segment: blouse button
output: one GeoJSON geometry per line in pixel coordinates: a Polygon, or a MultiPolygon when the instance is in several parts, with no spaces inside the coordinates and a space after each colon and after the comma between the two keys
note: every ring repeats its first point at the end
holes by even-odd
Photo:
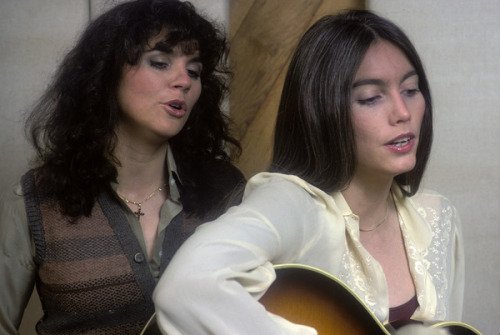
{"type": "Polygon", "coordinates": [[[134,260],[138,263],[142,263],[144,260],[144,255],[141,253],[136,253],[134,256],[134,260]]]}

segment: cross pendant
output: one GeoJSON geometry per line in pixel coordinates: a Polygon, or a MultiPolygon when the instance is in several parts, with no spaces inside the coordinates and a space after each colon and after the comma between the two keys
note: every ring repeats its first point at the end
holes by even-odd
{"type": "Polygon", "coordinates": [[[140,220],[140,216],[144,216],[144,214],[145,213],[141,212],[141,208],[140,206],[136,212],[134,212],[134,213],[138,219],[139,220],[140,220]]]}

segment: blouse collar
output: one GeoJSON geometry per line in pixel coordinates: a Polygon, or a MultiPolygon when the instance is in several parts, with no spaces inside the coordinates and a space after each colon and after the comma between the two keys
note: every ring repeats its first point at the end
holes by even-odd
{"type": "Polygon", "coordinates": [[[172,151],[170,147],[168,147],[167,158],[168,173],[169,179],[168,181],[170,189],[170,199],[176,202],[180,203],[180,195],[178,187],[175,179],[177,178],[180,183],[181,181],[179,175],[177,172],[177,168],[174,157],[172,151]]]}
{"type": "MultiPolygon", "coordinates": [[[[413,202],[412,198],[404,195],[399,185],[395,182],[392,183],[391,190],[401,223],[413,241],[415,246],[421,251],[426,249],[431,242],[432,234],[430,227],[420,213],[418,206],[413,202]]],[[[334,192],[330,194],[339,210],[345,218],[349,217],[358,219],[357,215],[353,213],[341,192],[334,192]]]]}

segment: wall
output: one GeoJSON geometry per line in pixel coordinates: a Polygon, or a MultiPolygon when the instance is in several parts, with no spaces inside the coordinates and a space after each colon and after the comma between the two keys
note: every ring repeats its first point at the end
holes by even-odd
{"type": "Polygon", "coordinates": [[[18,0],[14,1],[0,0],[0,7],[0,116],[0,151],[2,159],[0,161],[0,191],[8,188],[20,175],[24,170],[30,153],[23,136],[22,129],[22,123],[25,113],[36,99],[42,92],[62,55],[74,39],[77,33],[88,20],[88,7],[87,0],[72,1],[62,0],[43,1],[43,7],[40,1],[34,0],[18,0]]]}
{"type": "Polygon", "coordinates": [[[464,321],[475,326],[485,334],[495,335],[500,333],[500,209],[500,99],[498,93],[500,89],[500,36],[498,29],[500,13],[500,2],[485,0],[472,1],[456,0],[452,2],[427,0],[413,1],[383,0],[368,1],[368,7],[397,23],[405,30],[414,42],[424,62],[432,90],[434,102],[435,140],[425,185],[446,195],[453,201],[461,216],[466,250],[466,275],[464,321]]]}

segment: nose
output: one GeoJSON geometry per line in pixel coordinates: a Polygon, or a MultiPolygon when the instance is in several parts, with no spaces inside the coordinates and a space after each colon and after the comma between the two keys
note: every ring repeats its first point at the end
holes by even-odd
{"type": "Polygon", "coordinates": [[[179,89],[185,92],[189,91],[191,87],[192,81],[191,83],[191,78],[188,73],[188,70],[183,65],[179,64],[174,67],[174,68],[172,72],[172,77],[170,81],[170,86],[174,88],[179,89]]]}
{"type": "Polygon", "coordinates": [[[403,123],[409,121],[411,118],[411,114],[406,103],[404,99],[399,92],[398,93],[394,95],[391,114],[390,113],[390,118],[391,124],[395,125],[399,123],[403,123]]]}

